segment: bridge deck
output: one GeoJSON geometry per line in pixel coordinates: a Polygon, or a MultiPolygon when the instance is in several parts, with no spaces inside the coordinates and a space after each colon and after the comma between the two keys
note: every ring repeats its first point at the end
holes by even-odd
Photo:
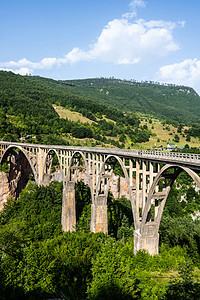
{"type": "Polygon", "coordinates": [[[73,146],[55,145],[44,145],[36,144],[22,143],[8,142],[0,141],[0,145],[1,144],[19,147],[27,147],[36,148],[49,149],[61,150],[80,151],[89,153],[100,154],[111,155],[115,155],[126,158],[140,158],[140,159],[153,161],[166,164],[166,163],[171,164],[177,164],[183,166],[187,166],[200,171],[200,154],[186,153],[180,153],[168,151],[141,150],[120,149],[112,148],[88,147],[73,146]]]}

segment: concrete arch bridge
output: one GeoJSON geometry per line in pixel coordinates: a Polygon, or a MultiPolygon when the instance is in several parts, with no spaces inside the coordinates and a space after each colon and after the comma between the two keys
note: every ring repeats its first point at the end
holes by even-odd
{"type": "Polygon", "coordinates": [[[92,201],[91,214],[91,223],[90,227],[92,232],[102,232],[107,233],[108,229],[107,218],[107,199],[110,183],[116,163],[120,165],[124,175],[128,188],[129,199],[131,203],[134,222],[134,253],[143,248],[153,254],[158,254],[159,235],[158,231],[164,207],[171,188],[178,175],[183,171],[189,174],[200,189],[200,178],[198,174],[200,171],[200,155],[157,151],[135,150],[69,146],[44,145],[7,142],[0,141],[0,163],[6,161],[10,153],[15,149],[22,152],[28,161],[36,182],[39,185],[47,185],[49,182],[53,157],[53,153],[57,155],[63,182],[62,221],[63,231],[73,231],[76,223],[75,192],[75,185],[79,170],[85,173],[86,183],[90,188],[92,201]]]}

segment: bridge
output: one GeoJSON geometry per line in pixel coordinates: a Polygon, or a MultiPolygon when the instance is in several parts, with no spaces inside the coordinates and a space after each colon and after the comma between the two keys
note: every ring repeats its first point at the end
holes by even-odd
{"type": "Polygon", "coordinates": [[[60,171],[62,175],[63,185],[62,215],[61,219],[63,231],[75,231],[76,219],[75,194],[75,184],[78,179],[78,174],[80,171],[85,173],[86,183],[90,188],[92,201],[91,212],[91,221],[90,228],[92,232],[108,232],[107,215],[107,198],[111,181],[116,164],[120,165],[124,175],[128,188],[129,199],[131,203],[134,223],[134,253],[141,249],[145,249],[151,254],[158,254],[159,236],[159,227],[163,211],[168,195],[173,184],[179,174],[184,171],[190,175],[200,190],[200,178],[197,173],[200,172],[200,155],[194,154],[178,153],[159,151],[133,150],[71,146],[66,146],[44,145],[9,142],[0,141],[0,164],[8,161],[13,151],[22,152],[26,158],[29,164],[37,185],[48,185],[50,181],[51,167],[54,154],[58,157],[60,171]]]}

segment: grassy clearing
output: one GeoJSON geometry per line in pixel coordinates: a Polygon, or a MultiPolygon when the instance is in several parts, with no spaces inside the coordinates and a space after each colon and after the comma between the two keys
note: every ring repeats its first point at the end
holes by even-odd
{"type": "MultiPolygon", "coordinates": [[[[183,136],[179,133],[177,133],[177,128],[171,125],[162,125],[161,121],[155,118],[150,118],[143,115],[139,114],[141,121],[141,125],[147,125],[149,130],[156,136],[151,136],[148,142],[133,145],[131,141],[128,137],[125,146],[126,148],[130,147],[136,149],[151,149],[155,145],[157,146],[162,145],[166,147],[168,143],[174,143],[179,146],[183,146],[184,147],[187,143],[191,147],[200,147],[200,142],[198,138],[191,137],[191,142],[186,141],[186,137],[183,136]],[[177,143],[173,140],[176,133],[179,137],[179,142],[177,143]]],[[[72,121],[79,121],[82,123],[87,123],[91,124],[93,121],[85,117],[80,113],[69,110],[60,106],[53,105],[60,118],[67,118],[72,121]]],[[[85,145],[89,144],[94,145],[97,141],[85,139],[87,140],[79,140],[81,145],[85,145]]],[[[119,137],[106,137],[115,140],[119,140],[119,137]]],[[[114,121],[105,118],[108,123],[110,121],[115,123],[114,121]]],[[[182,131],[183,132],[188,127],[184,127],[182,131]]],[[[103,143],[98,143],[102,145],[100,146],[105,146],[103,143]]],[[[79,141],[77,139],[76,143],[79,141]]]]}
{"type": "Polygon", "coordinates": [[[72,121],[80,121],[82,123],[88,123],[90,124],[95,121],[93,121],[85,117],[80,113],[73,111],[71,111],[67,109],[60,106],[52,105],[57,108],[55,109],[58,114],[60,117],[61,118],[67,119],[66,118],[72,121]]]}
{"type": "MultiPolygon", "coordinates": [[[[86,117],[84,117],[81,113],[69,110],[61,106],[58,106],[54,104],[53,106],[60,117],[65,119],[67,118],[72,121],[80,121],[82,123],[88,123],[90,124],[94,122],[86,117]]],[[[104,119],[108,122],[114,122],[112,123],[116,124],[116,122],[107,118],[104,115],[103,118],[104,119]]],[[[101,120],[99,119],[97,118],[97,120],[101,120]]]]}
{"type": "MultiPolygon", "coordinates": [[[[153,280],[161,282],[166,284],[167,283],[171,280],[174,280],[178,275],[178,270],[171,270],[167,272],[161,272],[157,271],[151,272],[149,274],[149,278],[153,280]]],[[[193,272],[194,280],[195,282],[199,281],[200,277],[200,270],[196,267],[195,267],[193,272]]]]}
{"type": "MultiPolygon", "coordinates": [[[[152,133],[156,134],[156,136],[151,136],[149,142],[139,144],[135,145],[139,147],[139,148],[148,149],[152,148],[153,145],[160,146],[158,145],[163,145],[163,147],[166,147],[168,143],[172,143],[172,142],[179,146],[183,146],[183,147],[187,144],[191,147],[198,147],[200,146],[200,142],[198,138],[191,137],[191,141],[190,142],[186,141],[186,135],[185,137],[183,136],[179,133],[177,133],[177,128],[171,125],[164,125],[163,127],[162,122],[157,119],[153,118],[151,119],[152,123],[149,123],[149,118],[142,117],[141,121],[141,125],[147,125],[149,129],[150,129],[152,133]],[[176,133],[179,137],[179,142],[174,142],[174,137],[176,133]],[[167,131],[166,127],[167,128],[169,129],[167,131]]],[[[188,127],[184,127],[182,131],[183,133],[186,128],[188,127]]]]}

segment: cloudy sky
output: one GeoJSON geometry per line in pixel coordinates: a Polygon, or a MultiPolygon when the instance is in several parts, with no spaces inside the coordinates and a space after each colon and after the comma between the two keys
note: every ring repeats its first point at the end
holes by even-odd
{"type": "Polygon", "coordinates": [[[200,0],[84,0],[0,0],[0,70],[10,70],[16,73],[38,75],[55,79],[72,79],[98,77],[112,77],[124,79],[151,80],[168,83],[182,84],[192,86],[200,95],[200,0]]]}

